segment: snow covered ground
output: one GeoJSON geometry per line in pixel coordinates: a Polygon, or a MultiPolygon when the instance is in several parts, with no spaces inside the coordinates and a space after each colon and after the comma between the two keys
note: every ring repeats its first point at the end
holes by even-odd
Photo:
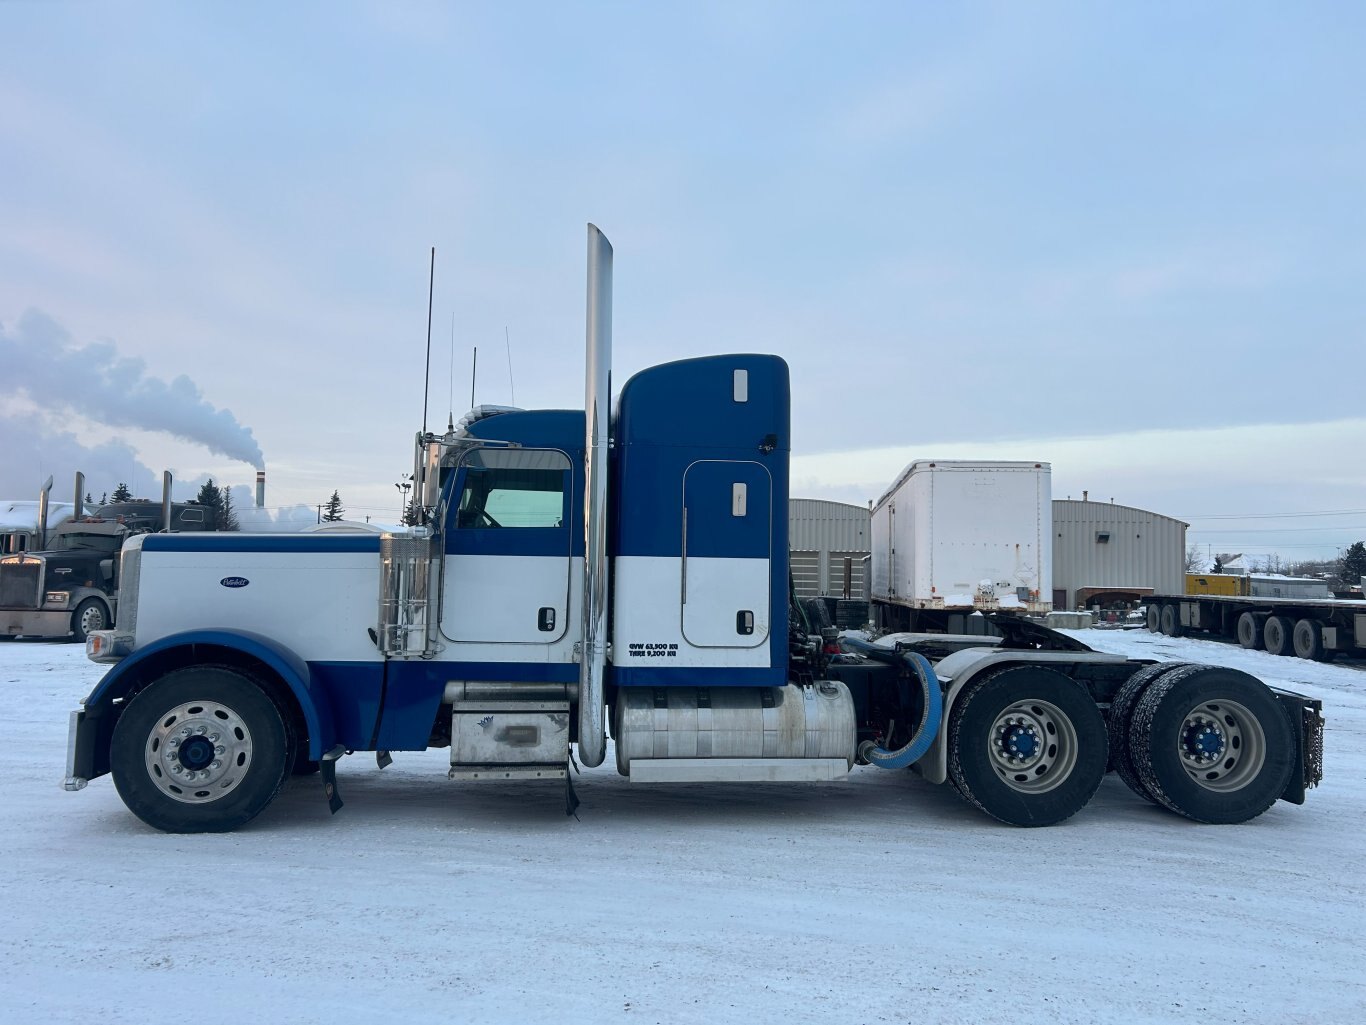
{"type": "Polygon", "coordinates": [[[1243,827],[1198,826],[1151,807],[1110,776],[1086,811],[1059,827],[1027,831],[994,824],[945,790],[905,774],[860,768],[849,782],[819,786],[629,786],[608,764],[579,778],[580,821],[564,817],[562,789],[552,784],[461,784],[444,779],[445,751],[401,755],[382,773],[363,755],[343,760],[339,776],[347,807],[331,818],[316,778],[295,783],[249,828],[224,836],[168,836],[149,830],[124,810],[107,776],[76,795],[61,791],[68,713],[101,675],[76,645],[0,643],[0,684],[7,698],[0,728],[0,1018],[9,1022],[318,1022],[1011,1023],[1362,1023],[1366,1014],[1366,672],[1140,632],[1076,631],[1094,647],[1147,657],[1233,665],[1323,699],[1327,718],[1326,780],[1302,808],[1282,803],[1243,827]]]}

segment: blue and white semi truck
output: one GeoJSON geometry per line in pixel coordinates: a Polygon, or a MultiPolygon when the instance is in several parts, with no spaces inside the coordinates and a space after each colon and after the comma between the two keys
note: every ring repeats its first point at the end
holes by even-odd
{"type": "Polygon", "coordinates": [[[998,617],[999,638],[912,635],[889,647],[815,633],[792,598],[788,572],[789,375],[782,358],[751,354],[710,356],[651,367],[627,381],[610,412],[611,246],[590,224],[586,410],[475,410],[445,436],[419,435],[414,475],[424,524],[400,535],[143,534],[123,547],[118,626],[88,638],[89,657],[112,667],[71,718],[66,789],[109,774],[128,808],[152,827],[172,832],[231,831],[263,811],[291,775],[321,770],[325,794],[337,810],[336,759],[351,752],[374,751],[381,769],[394,752],[449,747],[452,780],[561,779],[572,811],[571,763],[598,767],[613,748],[617,769],[634,783],[813,782],[844,779],[856,765],[915,770],[1007,824],[1056,824],[1084,807],[1111,766],[1144,798],[1202,822],[1243,822],[1283,799],[1299,804],[1321,775],[1322,720],[1319,703],[1221,667],[1130,662],[1016,618],[998,617]]]}

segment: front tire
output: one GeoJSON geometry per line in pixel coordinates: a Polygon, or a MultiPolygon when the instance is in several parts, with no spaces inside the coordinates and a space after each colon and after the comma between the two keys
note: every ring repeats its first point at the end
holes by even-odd
{"type": "Polygon", "coordinates": [[[71,626],[75,642],[84,643],[89,633],[106,629],[110,620],[108,609],[99,598],[88,598],[78,605],[72,616],[71,626]]]}
{"type": "Polygon", "coordinates": [[[963,797],[992,817],[1015,826],[1046,826],[1066,820],[1087,804],[1098,788],[1108,763],[1105,722],[1091,697],[1074,681],[1055,671],[1027,665],[999,670],[969,688],[953,707],[949,737],[949,776],[963,797]]]}
{"type": "Polygon", "coordinates": [[[1134,710],[1129,739],[1132,757],[1145,787],[1168,809],[1199,822],[1227,824],[1245,822],[1266,811],[1284,791],[1293,770],[1295,742],[1290,720],[1271,690],[1255,678],[1236,670],[1199,665],[1179,668],[1150,685],[1134,710]]]}
{"type": "Polygon", "coordinates": [[[224,832],[239,828],[260,813],[279,792],[292,762],[288,732],[279,707],[256,682],[229,666],[197,666],[172,671],[144,688],[130,702],[114,727],[110,753],[111,773],[120,796],[131,811],[151,827],[172,833],[224,832]]]}

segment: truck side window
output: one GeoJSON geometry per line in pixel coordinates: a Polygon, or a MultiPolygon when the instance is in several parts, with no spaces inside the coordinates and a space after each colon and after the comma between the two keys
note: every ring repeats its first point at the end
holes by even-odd
{"type": "Polygon", "coordinates": [[[455,525],[458,529],[557,527],[563,526],[569,478],[569,462],[563,453],[545,450],[524,450],[482,449],[468,454],[464,461],[464,478],[456,508],[455,525]]]}

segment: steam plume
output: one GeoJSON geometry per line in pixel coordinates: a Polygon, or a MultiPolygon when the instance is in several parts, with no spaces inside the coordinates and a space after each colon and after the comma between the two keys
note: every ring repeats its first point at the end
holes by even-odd
{"type": "Polygon", "coordinates": [[[184,374],[169,383],[147,374],[143,360],[120,356],[112,343],[98,341],[79,348],[61,326],[41,312],[30,310],[21,316],[16,331],[10,332],[0,325],[0,365],[6,369],[0,380],[0,391],[25,394],[43,409],[74,412],[110,426],[129,427],[165,433],[203,446],[213,452],[263,469],[264,457],[250,429],[242,426],[228,409],[217,409],[205,400],[199,387],[184,374]]]}

